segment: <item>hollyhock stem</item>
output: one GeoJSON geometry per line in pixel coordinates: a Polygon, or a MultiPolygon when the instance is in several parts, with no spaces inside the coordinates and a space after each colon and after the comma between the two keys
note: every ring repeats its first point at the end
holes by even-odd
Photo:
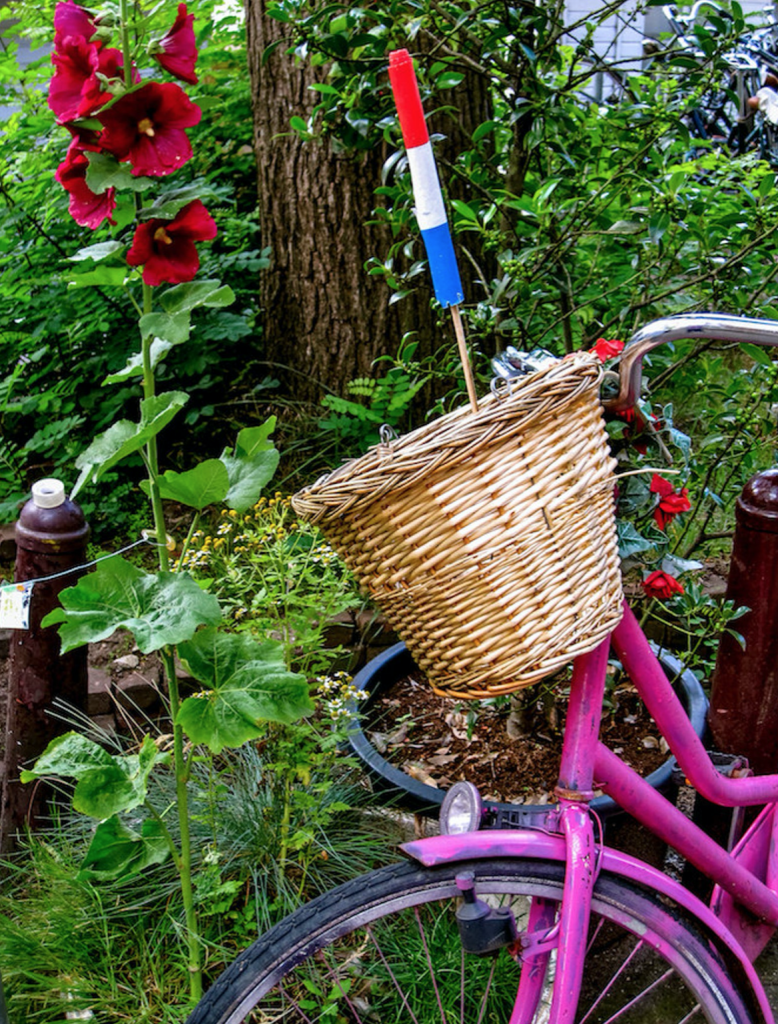
{"type": "MultiPolygon", "coordinates": [[[[202,994],[202,963],[200,941],[192,883],[191,842],[189,827],[188,795],[189,769],[185,754],[183,729],[177,723],[180,701],[173,652],[170,647],[164,647],[161,653],[168,689],[174,741],[173,748],[177,806],[180,836],[180,853],[176,863],[179,873],[185,915],[190,979],[190,995],[193,1002],[198,1002],[202,994]]],[[[147,443],[146,454],[155,531],[158,543],[159,561],[161,571],[169,571],[169,559],[166,543],[167,535],[158,477],[158,457],[156,437],[151,437],[147,443]]],[[[149,399],[155,395],[155,381],[151,355],[153,337],[150,333],[142,339],[143,379],[144,398],[149,399]]],[[[152,287],[143,283],[143,313],[152,313],[152,287]]]]}
{"type": "Polygon", "coordinates": [[[129,29],[128,0],[121,0],[120,6],[121,28],[121,42],[123,58],[123,72],[125,85],[128,89],[133,85],[132,76],[132,66],[129,29]]]}

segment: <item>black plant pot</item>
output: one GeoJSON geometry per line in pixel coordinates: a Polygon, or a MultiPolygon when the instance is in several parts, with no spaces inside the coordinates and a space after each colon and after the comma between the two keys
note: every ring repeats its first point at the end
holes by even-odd
{"type": "MultiPolygon", "coordinates": [[[[353,753],[360,759],[373,781],[375,791],[392,801],[419,813],[437,816],[446,791],[422,783],[390,764],[372,744],[358,723],[349,732],[349,744],[353,753]]],[[[383,690],[417,668],[403,643],[397,643],[369,662],[354,678],[354,685],[370,695],[360,703],[359,710],[363,713],[383,690]]],[[[705,731],[708,702],[698,678],[674,656],[663,650],[658,650],[658,657],[668,677],[676,680],[675,688],[696,733],[701,739],[705,731]]],[[[513,825],[529,824],[548,808],[536,806],[485,802],[485,808],[497,811],[513,825]]],[[[673,787],[673,773],[675,758],[671,757],[648,777],[647,781],[657,790],[668,791],[673,787]]],[[[606,795],[593,799],[591,806],[602,820],[622,812],[616,803],[606,795]]]]}

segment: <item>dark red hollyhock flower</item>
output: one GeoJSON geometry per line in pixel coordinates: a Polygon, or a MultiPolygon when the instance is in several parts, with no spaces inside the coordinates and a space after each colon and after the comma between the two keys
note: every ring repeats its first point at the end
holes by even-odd
{"type": "Polygon", "coordinates": [[[169,221],[154,219],[139,225],[135,232],[132,246],[127,255],[127,261],[132,266],[143,266],[142,276],[145,283],[151,286],[167,283],[175,284],[192,280],[199,269],[199,258],[194,242],[214,238],[217,232],[216,224],[200,200],[194,200],[181,209],[174,219],[169,221]]]}
{"type": "Polygon", "coordinates": [[[685,592],[681,583],[671,575],[660,570],[655,570],[648,575],[642,583],[643,589],[649,598],[668,599],[672,598],[676,594],[681,595],[685,592]]]}
{"type": "Polygon", "coordinates": [[[63,40],[67,37],[83,37],[86,42],[90,41],[95,33],[97,27],[95,21],[86,10],[70,0],[65,0],[56,4],[54,18],[55,39],[54,43],[55,49],[59,49],[63,40]]]}
{"type": "Polygon", "coordinates": [[[199,80],[194,70],[198,55],[193,27],[194,15],[188,15],[186,2],[178,5],[178,13],[172,26],[156,45],[160,49],[152,55],[164,69],[176,77],[195,85],[199,80]]]}
{"type": "Polygon", "coordinates": [[[661,530],[665,530],[667,525],[679,513],[690,510],[691,506],[688,496],[688,489],[684,488],[677,492],[675,491],[672,483],[654,473],[650,486],[650,491],[660,497],[653,514],[657,527],[661,530]]]}
{"type": "Polygon", "coordinates": [[[184,129],[196,125],[201,119],[201,109],[189,100],[181,88],[173,83],[150,83],[121,97],[109,108],[99,113],[98,118],[105,128],[101,137],[101,146],[120,160],[131,162],[133,175],[163,176],[174,172],[192,156],[191,146],[184,129]]]}
{"type": "Polygon", "coordinates": [[[598,338],[590,352],[596,355],[599,360],[604,362],[618,355],[624,349],[624,343],[619,340],[607,340],[603,338],[598,338]]]}
{"type": "MultiPolygon", "coordinates": [[[[98,74],[109,78],[122,78],[122,52],[113,48],[101,49],[95,44],[87,43],[82,36],[69,36],[62,41],[60,47],[52,55],[52,62],[55,66],[55,73],[50,83],[48,103],[60,123],[88,116],[112,98],[110,92],[106,91],[98,74]]],[[[135,72],[134,79],[140,80],[135,72]]]]}
{"type": "Polygon", "coordinates": [[[113,224],[112,215],[116,205],[114,188],[108,188],[103,194],[96,194],[86,184],[86,174],[88,167],[88,158],[80,147],[78,140],[74,139],[69,148],[64,162],[59,165],[55,177],[70,195],[69,212],[78,224],[95,229],[107,218],[113,224]]]}

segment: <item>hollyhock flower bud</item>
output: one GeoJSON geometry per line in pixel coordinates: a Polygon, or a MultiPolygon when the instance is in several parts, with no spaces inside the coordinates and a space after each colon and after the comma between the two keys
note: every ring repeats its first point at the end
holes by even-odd
{"type": "Polygon", "coordinates": [[[648,575],[642,583],[643,589],[648,597],[666,600],[671,598],[676,594],[681,595],[685,592],[681,583],[671,575],[660,570],[655,570],[648,575]]]}
{"type": "Polygon", "coordinates": [[[134,176],[159,176],[171,174],[192,157],[192,149],[184,129],[196,125],[201,119],[201,109],[191,102],[181,88],[173,83],[150,83],[121,97],[111,106],[97,115],[104,128],[100,144],[121,161],[130,161],[134,176]]]}
{"type": "Polygon", "coordinates": [[[663,531],[677,514],[691,510],[691,504],[688,498],[688,488],[683,488],[676,493],[671,482],[654,473],[649,490],[658,495],[659,499],[657,506],[654,510],[654,517],[657,527],[663,531]]]}
{"type": "Polygon", "coordinates": [[[142,278],[147,285],[154,286],[164,283],[180,283],[193,280],[199,268],[199,257],[194,242],[214,238],[217,232],[216,224],[200,200],[194,200],[182,208],[173,220],[152,219],[138,225],[126,261],[132,266],[143,266],[142,278]]]}
{"type": "Polygon", "coordinates": [[[65,160],[59,166],[55,174],[56,179],[70,195],[69,212],[77,223],[95,230],[106,218],[113,224],[112,215],[116,205],[114,188],[109,188],[102,194],[95,194],[86,183],[86,175],[88,167],[88,158],[81,148],[78,139],[74,139],[69,148],[65,160]]]}
{"type": "Polygon", "coordinates": [[[194,70],[198,54],[193,26],[194,15],[188,15],[186,3],[180,3],[174,23],[165,35],[154,44],[152,55],[161,67],[176,77],[195,85],[199,80],[194,70]]]}
{"type": "Polygon", "coordinates": [[[624,343],[618,339],[608,340],[602,338],[598,338],[590,352],[596,355],[599,360],[604,362],[618,355],[624,349],[624,343]]]}

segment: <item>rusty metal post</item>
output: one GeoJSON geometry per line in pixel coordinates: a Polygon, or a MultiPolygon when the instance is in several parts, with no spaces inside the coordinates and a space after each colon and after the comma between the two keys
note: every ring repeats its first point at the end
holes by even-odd
{"type": "Polygon", "coordinates": [[[53,700],[57,697],[79,711],[85,712],[88,692],[86,646],[61,656],[59,636],[55,628],[41,629],[41,620],[57,605],[59,592],[76,583],[79,574],[67,571],[84,564],[89,530],[80,507],[65,497],[64,487],[59,480],[42,480],[32,487],[32,497],[22,509],[15,531],[17,550],[15,569],[15,582],[66,574],[37,584],[32,589],[28,630],[13,630],[11,641],[8,704],[5,734],[5,768],[0,806],[0,850],[10,849],[15,835],[27,823],[32,827],[45,810],[45,787],[23,786],[19,780],[20,769],[39,755],[53,738],[66,730],[67,726],[49,713],[53,700]]]}
{"type": "Polygon", "coordinates": [[[778,469],[771,469],[758,474],[747,483],[736,505],[736,529],[726,597],[738,606],[746,606],[751,610],[732,625],[746,640],[745,650],[732,636],[723,635],[713,675],[709,725],[717,748],[723,752],[744,755],[757,775],[778,772],[778,469]]]}

